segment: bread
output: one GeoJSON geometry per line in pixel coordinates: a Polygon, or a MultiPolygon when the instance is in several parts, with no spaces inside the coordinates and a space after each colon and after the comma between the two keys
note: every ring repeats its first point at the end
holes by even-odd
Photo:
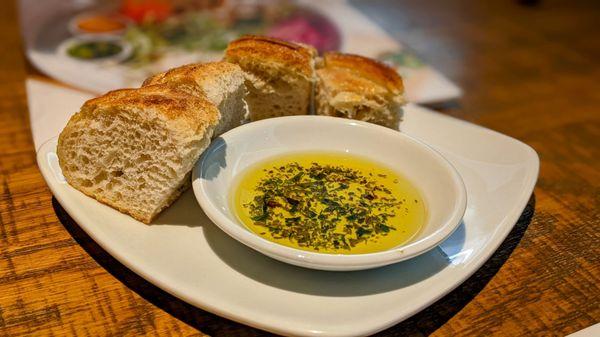
{"type": "Polygon", "coordinates": [[[199,86],[204,94],[220,111],[221,117],[213,136],[215,137],[241,124],[246,117],[247,110],[245,104],[244,97],[246,92],[244,84],[244,74],[240,67],[234,64],[226,62],[212,62],[210,63],[185,65],[156,75],[149,78],[143,83],[143,86],[165,83],[173,83],[171,84],[194,82],[199,86]]]}
{"type": "Polygon", "coordinates": [[[377,61],[362,56],[332,52],[324,54],[323,59],[316,68],[317,80],[315,98],[315,114],[355,119],[369,122],[392,128],[397,130],[402,114],[403,97],[404,89],[402,80],[395,70],[377,61]]]}
{"type": "Polygon", "coordinates": [[[267,118],[294,115],[305,115],[310,112],[314,79],[314,60],[316,53],[315,48],[271,38],[255,36],[244,36],[230,43],[225,53],[224,60],[239,65],[246,73],[246,85],[248,92],[246,99],[248,106],[250,120],[254,121],[267,118]]]}
{"type": "Polygon", "coordinates": [[[208,144],[219,119],[219,111],[203,94],[201,89],[193,83],[180,83],[176,85],[168,84],[149,85],[142,88],[117,90],[86,102],[78,113],[73,116],[59,136],[57,152],[62,172],[69,184],[84,193],[145,223],[151,222],[162,210],[170,205],[190,184],[190,170],[208,144]]]}
{"type": "Polygon", "coordinates": [[[272,117],[309,114],[314,96],[317,114],[359,119],[393,128],[398,127],[403,99],[403,85],[400,76],[392,69],[374,60],[354,55],[327,52],[315,70],[316,51],[311,47],[270,38],[254,36],[246,36],[232,42],[227,48],[224,62],[186,65],[156,75],[146,80],[141,88],[117,90],[86,102],[78,113],[71,118],[59,137],[57,152],[63,174],[70,185],[84,193],[145,223],[149,223],[190,185],[190,172],[201,153],[208,147],[213,134],[220,134],[241,124],[248,106],[250,120],[258,120],[272,117]]]}

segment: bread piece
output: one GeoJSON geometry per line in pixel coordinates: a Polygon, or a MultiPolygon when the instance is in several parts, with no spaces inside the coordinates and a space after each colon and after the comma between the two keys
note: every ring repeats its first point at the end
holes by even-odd
{"type": "Polygon", "coordinates": [[[403,97],[404,89],[402,79],[395,70],[377,61],[362,56],[330,52],[325,54],[323,59],[317,68],[317,80],[315,98],[315,114],[355,119],[369,122],[392,128],[397,130],[402,114],[403,97]]]}
{"type": "Polygon", "coordinates": [[[234,64],[226,62],[212,62],[210,63],[185,65],[156,75],[149,78],[143,83],[143,86],[165,83],[185,83],[192,81],[198,85],[206,96],[220,111],[221,117],[213,136],[215,137],[241,124],[246,117],[247,110],[244,98],[246,91],[244,84],[244,74],[240,67],[234,64]]]}
{"type": "Polygon", "coordinates": [[[217,108],[205,98],[196,84],[185,84],[175,87],[166,83],[135,89],[116,90],[86,102],[78,113],[73,115],[59,136],[57,152],[63,174],[70,185],[84,193],[145,223],[151,222],[162,210],[170,205],[190,184],[190,170],[208,144],[220,116],[217,108]]]}
{"type": "Polygon", "coordinates": [[[313,87],[315,78],[314,69],[314,59],[316,52],[314,48],[277,39],[258,36],[245,36],[230,43],[225,53],[225,60],[239,65],[246,73],[246,85],[248,92],[246,99],[248,106],[250,120],[254,121],[267,118],[292,115],[304,115],[310,113],[313,87]]]}

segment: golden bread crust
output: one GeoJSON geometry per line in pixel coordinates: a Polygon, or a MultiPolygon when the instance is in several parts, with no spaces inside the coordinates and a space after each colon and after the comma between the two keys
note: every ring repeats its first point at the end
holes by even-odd
{"type": "Polygon", "coordinates": [[[148,78],[143,82],[142,86],[147,86],[162,83],[180,81],[187,78],[192,79],[198,83],[213,82],[219,82],[219,77],[228,75],[228,74],[241,71],[241,68],[235,64],[221,61],[221,62],[198,63],[185,65],[168,70],[168,71],[157,74],[148,78]]]}
{"type": "Polygon", "coordinates": [[[225,60],[231,62],[240,64],[240,61],[251,62],[271,62],[278,64],[282,67],[300,74],[307,78],[312,78],[314,72],[313,65],[316,52],[314,48],[300,44],[285,41],[278,39],[261,36],[246,35],[230,43],[225,53],[225,60]]]}
{"type": "Polygon", "coordinates": [[[377,84],[372,81],[344,68],[323,68],[317,70],[317,75],[320,81],[319,85],[325,88],[333,95],[339,92],[351,92],[363,97],[366,95],[370,96],[375,95],[390,96],[388,89],[382,86],[377,84]]]}
{"type": "Polygon", "coordinates": [[[72,117],[78,119],[83,118],[97,112],[98,108],[119,106],[128,109],[152,109],[168,120],[181,120],[194,132],[201,132],[207,127],[216,125],[220,116],[219,112],[213,104],[205,98],[202,92],[194,82],[174,84],[170,83],[156,84],[134,89],[122,89],[111,91],[102,96],[86,101],[81,109],[81,113],[72,117]]]}
{"type": "MultiPolygon", "coordinates": [[[[350,74],[343,75],[343,71],[333,71],[336,77],[340,77],[338,85],[348,85],[348,83],[343,83],[353,77],[351,74],[357,76],[354,78],[362,78],[370,80],[375,84],[387,89],[394,95],[400,95],[404,93],[404,88],[402,79],[394,69],[378,61],[365,57],[357,55],[334,52],[329,52],[324,55],[322,69],[332,70],[333,69],[342,69],[350,74]]],[[[361,81],[362,85],[366,84],[361,81]]],[[[365,89],[363,86],[361,90],[365,89]]]]}

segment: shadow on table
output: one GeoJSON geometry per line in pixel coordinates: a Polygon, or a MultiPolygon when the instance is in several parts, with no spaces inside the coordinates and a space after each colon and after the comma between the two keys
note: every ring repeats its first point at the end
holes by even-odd
{"type": "MultiPolygon", "coordinates": [[[[269,334],[226,319],[199,309],[165,292],[128,269],[106,252],[85,233],[64,210],[53,197],[53,206],[58,217],[66,229],[94,260],[128,287],[150,302],[183,322],[212,336],[236,335],[241,336],[264,336],[269,334]]],[[[520,241],[532,219],[535,209],[535,195],[532,195],[525,209],[511,232],[493,255],[478,271],[452,292],[412,317],[378,334],[382,336],[413,335],[428,335],[440,327],[457,313],[480,292],[506,261],[520,241]]]]}

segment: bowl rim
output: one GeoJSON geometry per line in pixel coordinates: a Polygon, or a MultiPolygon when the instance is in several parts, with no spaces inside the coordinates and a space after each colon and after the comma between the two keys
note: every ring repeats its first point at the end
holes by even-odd
{"type": "MultiPolygon", "coordinates": [[[[445,222],[440,224],[435,231],[421,239],[383,251],[361,254],[337,254],[313,252],[286,246],[265,239],[232,220],[213,204],[204,184],[205,180],[201,177],[203,169],[207,165],[209,156],[226,143],[212,143],[204,152],[194,167],[191,178],[194,195],[202,208],[211,221],[227,234],[241,243],[268,256],[278,259],[285,262],[309,268],[327,270],[358,270],[374,268],[406,260],[422,254],[436,247],[452,234],[459,226],[466,210],[467,200],[466,188],[461,176],[451,163],[436,150],[423,142],[401,132],[381,126],[366,122],[335,117],[310,115],[301,116],[286,116],[267,119],[245,124],[241,126],[228,131],[220,136],[226,140],[233,137],[238,137],[242,133],[284,123],[294,123],[305,121],[317,122],[317,118],[325,123],[336,124],[347,124],[374,129],[392,136],[403,138],[418,147],[433,158],[448,172],[457,192],[455,196],[455,206],[445,222]]],[[[420,184],[415,183],[418,189],[420,184]]]]}
{"type": "Polygon", "coordinates": [[[111,62],[120,62],[130,57],[133,52],[133,47],[130,43],[119,37],[112,35],[90,34],[82,35],[72,36],[62,41],[56,48],[58,54],[62,57],[85,64],[95,64],[111,62]],[[83,43],[86,42],[111,42],[119,45],[123,49],[118,53],[113,55],[95,59],[82,59],[71,56],[68,53],[68,49],[78,43],[83,43]]]}

